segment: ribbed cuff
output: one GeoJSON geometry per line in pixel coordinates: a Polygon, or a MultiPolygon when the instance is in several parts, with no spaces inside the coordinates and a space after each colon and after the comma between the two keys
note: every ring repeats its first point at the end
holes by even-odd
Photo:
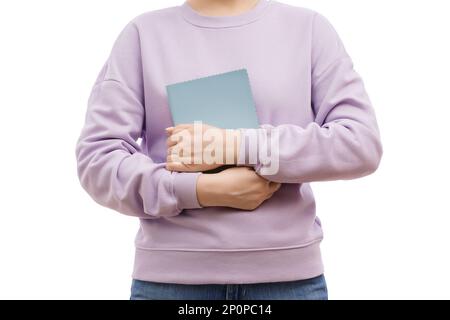
{"type": "Polygon", "coordinates": [[[201,172],[196,172],[194,173],[173,173],[174,175],[173,186],[174,194],[177,199],[177,205],[180,210],[185,209],[195,209],[202,208],[198,201],[196,189],[197,180],[201,172]]]}
{"type": "Polygon", "coordinates": [[[238,166],[249,166],[253,167],[257,171],[261,166],[259,154],[260,142],[261,138],[264,140],[265,136],[263,133],[263,129],[240,129],[241,134],[240,135],[241,137],[239,153],[237,163],[238,166]]]}
{"type": "Polygon", "coordinates": [[[270,166],[272,160],[278,161],[279,153],[278,149],[270,150],[274,148],[279,148],[279,141],[272,141],[272,139],[279,139],[275,136],[273,136],[275,131],[271,131],[275,128],[271,125],[261,125],[261,127],[257,129],[240,129],[241,133],[241,140],[237,166],[251,166],[257,173],[262,174],[263,169],[267,166],[270,166]],[[268,158],[269,153],[271,157],[277,157],[277,159],[272,159],[268,158]]]}

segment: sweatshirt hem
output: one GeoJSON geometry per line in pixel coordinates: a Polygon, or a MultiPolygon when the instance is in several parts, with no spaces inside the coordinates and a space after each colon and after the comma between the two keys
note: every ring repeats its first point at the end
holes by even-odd
{"type": "Polygon", "coordinates": [[[320,240],[310,245],[287,249],[278,249],[267,251],[185,251],[163,250],[148,250],[136,248],[134,268],[132,276],[136,280],[167,283],[190,284],[234,284],[275,282],[299,280],[312,278],[321,275],[324,271],[320,248],[320,240]]]}
{"type": "Polygon", "coordinates": [[[314,240],[297,245],[278,247],[274,247],[252,248],[239,248],[227,249],[195,248],[151,248],[135,245],[136,250],[137,249],[151,251],[171,251],[194,252],[245,252],[262,251],[285,250],[300,248],[306,247],[316,243],[322,241],[322,237],[314,240]]]}

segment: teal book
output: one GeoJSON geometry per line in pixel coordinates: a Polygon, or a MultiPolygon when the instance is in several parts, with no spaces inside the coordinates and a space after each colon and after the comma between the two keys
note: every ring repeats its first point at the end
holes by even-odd
{"type": "Polygon", "coordinates": [[[193,123],[196,121],[201,121],[206,124],[225,129],[258,128],[259,124],[248,75],[246,69],[239,70],[213,75],[183,82],[172,84],[166,86],[168,97],[169,106],[171,111],[173,121],[175,125],[193,123]]]}

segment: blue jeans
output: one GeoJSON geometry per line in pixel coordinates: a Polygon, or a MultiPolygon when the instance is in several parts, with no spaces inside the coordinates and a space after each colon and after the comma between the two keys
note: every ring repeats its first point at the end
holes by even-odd
{"type": "Polygon", "coordinates": [[[132,283],[130,300],[328,300],[327,286],[324,275],[322,275],[311,279],[283,282],[248,284],[233,284],[229,285],[213,284],[192,285],[180,284],[150,282],[133,279],[132,283]]]}

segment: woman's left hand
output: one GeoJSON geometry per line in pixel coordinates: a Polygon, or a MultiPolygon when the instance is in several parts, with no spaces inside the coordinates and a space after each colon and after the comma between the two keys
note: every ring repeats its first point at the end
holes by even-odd
{"type": "Polygon", "coordinates": [[[183,124],[168,128],[166,130],[168,136],[167,143],[167,158],[166,169],[170,171],[187,172],[200,172],[212,170],[224,165],[232,165],[237,163],[239,149],[240,147],[240,130],[223,129],[200,123],[194,124],[183,124]]]}

